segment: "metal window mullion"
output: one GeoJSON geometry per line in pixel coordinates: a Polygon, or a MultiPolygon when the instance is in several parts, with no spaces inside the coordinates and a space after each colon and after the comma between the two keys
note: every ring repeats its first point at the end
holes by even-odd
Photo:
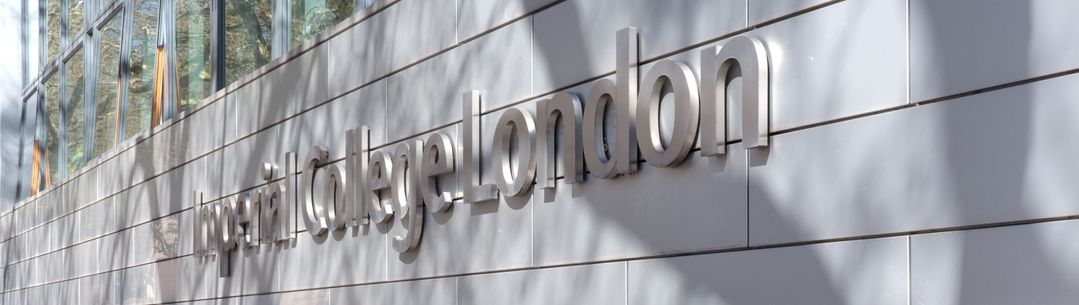
{"type": "Polygon", "coordinates": [[[65,57],[61,55],[58,59],[58,96],[56,97],[58,106],[58,135],[59,139],[57,139],[58,144],[57,151],[52,153],[57,154],[57,179],[54,183],[58,182],[66,177],[66,132],[67,128],[66,123],[67,110],[66,90],[67,85],[66,81],[67,75],[65,57]]]}
{"type": "Polygon", "coordinates": [[[94,156],[94,135],[96,127],[96,95],[94,92],[97,86],[97,69],[95,69],[98,58],[97,49],[99,36],[92,26],[88,28],[89,35],[85,36],[82,43],[84,51],[84,65],[83,69],[85,82],[84,89],[84,125],[86,138],[83,158],[86,163],[94,156]]]}
{"type": "Polygon", "coordinates": [[[20,3],[20,31],[19,44],[21,52],[20,53],[20,90],[24,89],[28,86],[29,74],[29,36],[30,38],[29,32],[32,30],[29,28],[28,7],[28,1],[37,1],[35,0],[22,0],[20,3]]]}
{"type": "Polygon", "coordinates": [[[290,17],[289,0],[272,0],[272,12],[271,35],[274,39],[271,43],[271,60],[279,57],[286,53],[289,49],[291,32],[290,27],[290,17]]]}
{"type": "Polygon", "coordinates": [[[14,195],[15,202],[18,202],[22,195],[23,180],[25,178],[22,176],[24,164],[23,165],[24,157],[25,139],[24,135],[26,126],[29,119],[27,114],[28,110],[27,108],[30,104],[30,99],[22,99],[21,101],[19,125],[18,142],[18,149],[16,153],[17,159],[16,172],[17,170],[16,179],[16,184],[14,195]]]}
{"type": "Polygon", "coordinates": [[[179,103],[179,82],[177,70],[178,58],[175,47],[176,43],[176,17],[175,4],[177,0],[168,0],[169,4],[167,10],[168,16],[166,20],[169,23],[165,48],[167,60],[167,77],[170,90],[168,92],[170,98],[173,99],[169,104],[170,113],[169,118],[175,117],[179,111],[178,107],[179,103]]]}
{"type": "Polygon", "coordinates": [[[30,1],[37,1],[38,5],[38,26],[37,33],[38,37],[39,73],[41,75],[45,75],[47,65],[46,63],[52,59],[47,57],[47,25],[46,12],[47,8],[43,4],[45,0],[27,0],[30,1]]]}
{"type": "MultiPolygon", "coordinates": [[[[40,149],[47,151],[47,133],[46,128],[47,122],[47,116],[45,115],[46,91],[43,77],[42,81],[37,84],[39,95],[35,102],[37,103],[35,118],[34,135],[32,143],[38,139],[43,139],[43,141],[39,144],[45,146],[40,149]]],[[[44,175],[49,176],[48,169],[41,166],[37,176],[42,175],[41,171],[44,171],[44,175]]],[[[34,192],[41,189],[44,184],[42,180],[37,189],[31,191],[34,192]]],[[[43,156],[42,163],[47,163],[47,156],[43,156]]],[[[36,179],[39,177],[32,177],[32,179],[36,179]]]]}
{"type": "Polygon", "coordinates": [[[170,44],[169,41],[172,35],[171,31],[173,18],[170,14],[173,0],[161,0],[159,4],[158,27],[158,46],[163,48],[166,60],[163,68],[165,72],[161,81],[163,85],[161,109],[160,123],[173,116],[173,97],[171,93],[173,89],[171,75],[172,58],[168,49],[170,44]]]}
{"type": "Polygon", "coordinates": [[[120,92],[118,92],[120,100],[120,104],[117,110],[116,143],[123,142],[126,126],[126,118],[128,99],[128,86],[131,36],[133,33],[132,29],[133,23],[133,0],[123,0],[122,6],[124,6],[122,13],[118,16],[122,16],[121,43],[119,58],[118,77],[120,84],[120,92]]]}
{"type": "MultiPolygon", "coordinates": [[[[67,0],[57,0],[59,3],[60,19],[60,42],[58,45],[59,49],[57,53],[61,55],[63,50],[67,49],[69,37],[70,27],[68,23],[67,0]]],[[[59,56],[62,62],[63,56],[59,56]]]]}
{"type": "Polygon", "coordinates": [[[224,49],[226,45],[224,30],[225,0],[207,0],[211,2],[210,8],[212,17],[211,24],[212,37],[209,37],[211,46],[211,58],[212,62],[211,77],[213,85],[213,91],[217,91],[225,89],[225,66],[224,49]]]}

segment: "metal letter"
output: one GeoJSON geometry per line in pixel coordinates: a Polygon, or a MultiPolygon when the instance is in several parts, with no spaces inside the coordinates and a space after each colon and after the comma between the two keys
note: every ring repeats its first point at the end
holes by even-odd
{"type": "Polygon", "coordinates": [[[226,198],[215,204],[215,213],[217,217],[217,257],[219,277],[230,277],[230,252],[236,248],[236,219],[233,208],[234,203],[231,199],[226,198]]]}
{"type": "Polygon", "coordinates": [[[395,149],[392,174],[392,190],[395,215],[405,229],[405,236],[393,236],[393,247],[397,252],[402,253],[412,250],[418,245],[422,232],[424,211],[422,210],[423,206],[419,204],[422,199],[419,193],[418,165],[422,159],[423,141],[414,140],[401,144],[395,149]]]}
{"type": "Polygon", "coordinates": [[[208,248],[206,241],[208,240],[206,235],[209,233],[209,222],[205,216],[204,218],[204,211],[202,201],[202,193],[197,191],[193,191],[196,201],[194,205],[194,230],[193,234],[194,238],[193,243],[193,253],[195,257],[200,258],[206,256],[206,252],[208,248]]]}
{"type": "Polygon", "coordinates": [[[366,186],[366,181],[370,139],[369,135],[370,131],[366,125],[346,131],[346,162],[347,174],[350,178],[348,188],[352,205],[352,215],[348,226],[354,226],[365,225],[369,223],[366,206],[366,197],[367,192],[363,191],[366,186]]]}
{"type": "Polygon", "coordinates": [[[503,112],[495,128],[495,133],[492,148],[492,162],[495,167],[496,182],[499,192],[508,197],[520,196],[529,190],[534,179],[535,173],[535,163],[534,151],[536,146],[535,129],[535,124],[531,113],[519,108],[509,108],[503,112]],[[514,135],[511,131],[515,131],[517,142],[518,165],[516,173],[513,172],[510,149],[511,139],[514,135]]]}
{"type": "Polygon", "coordinates": [[[368,216],[372,223],[382,223],[388,220],[394,212],[391,205],[384,203],[388,199],[383,199],[384,196],[380,196],[380,192],[389,188],[391,183],[391,175],[392,161],[386,154],[380,151],[371,152],[368,170],[366,191],[368,192],[365,196],[368,201],[368,216]]]}
{"type": "Polygon", "coordinates": [[[453,200],[453,194],[445,190],[445,186],[441,186],[438,181],[440,177],[453,173],[455,164],[453,143],[449,136],[439,133],[429,135],[422,153],[423,159],[422,164],[418,164],[420,173],[419,178],[419,188],[425,203],[426,208],[434,212],[439,212],[447,210],[452,206],[453,200]]]}
{"type": "Polygon", "coordinates": [[[462,178],[459,184],[463,191],[464,203],[476,203],[498,199],[498,193],[494,184],[482,184],[480,175],[481,153],[480,141],[481,137],[481,119],[480,115],[482,96],[480,91],[473,90],[464,94],[464,114],[461,133],[462,167],[463,167],[462,178]]]}
{"type": "Polygon", "coordinates": [[[617,89],[616,90],[615,101],[617,113],[617,122],[615,156],[618,173],[625,174],[636,172],[638,158],[636,138],[636,127],[634,123],[638,88],[638,70],[639,56],[638,40],[639,36],[637,27],[629,27],[619,31],[616,40],[618,47],[616,57],[617,61],[616,74],[617,89]]]}
{"type": "Polygon", "coordinates": [[[260,217],[261,191],[256,190],[249,193],[242,193],[237,196],[237,200],[235,208],[237,217],[239,241],[243,247],[254,247],[258,245],[260,237],[259,232],[260,227],[259,223],[260,217]]]}
{"type": "Polygon", "coordinates": [[[352,204],[348,200],[349,196],[347,190],[348,178],[340,165],[335,164],[326,166],[322,169],[326,175],[322,202],[323,210],[328,212],[326,218],[331,229],[336,230],[344,229],[348,224],[352,214],[349,209],[352,204]]]}
{"type": "Polygon", "coordinates": [[[284,182],[269,184],[263,192],[261,211],[262,216],[261,225],[262,244],[271,244],[278,241],[287,240],[288,232],[288,218],[286,209],[287,202],[286,197],[288,194],[284,182]]]}
{"type": "Polygon", "coordinates": [[[315,202],[313,187],[317,166],[325,162],[328,158],[328,153],[322,146],[313,146],[308,156],[303,160],[304,168],[300,183],[300,193],[301,197],[300,202],[303,218],[308,232],[313,236],[320,236],[324,234],[328,231],[329,225],[326,218],[320,213],[326,209],[324,202],[315,202]]]}
{"type": "Polygon", "coordinates": [[[538,159],[539,177],[537,184],[540,188],[549,189],[555,187],[556,176],[556,136],[557,124],[560,118],[562,125],[562,144],[563,172],[567,184],[572,184],[583,180],[583,157],[581,139],[578,133],[581,123],[581,108],[580,101],[575,94],[566,92],[558,92],[548,101],[542,101],[537,104],[538,114],[537,126],[539,130],[537,148],[541,155],[538,159]]]}
{"type": "Polygon", "coordinates": [[[723,45],[703,50],[701,56],[702,67],[701,108],[702,129],[701,133],[702,143],[702,155],[713,156],[725,154],[727,137],[726,126],[726,75],[735,63],[739,66],[743,75],[742,90],[743,125],[742,132],[746,148],[766,147],[768,143],[769,124],[769,63],[766,48],[760,40],[753,38],[741,36],[731,39],[723,45]]]}
{"type": "Polygon", "coordinates": [[[283,226],[280,227],[283,231],[283,235],[277,240],[282,241],[296,239],[296,219],[293,212],[297,207],[298,192],[296,179],[298,175],[297,170],[297,157],[295,153],[290,152],[285,153],[285,161],[286,179],[285,183],[288,190],[285,193],[286,203],[280,207],[278,214],[281,217],[283,226]]]}
{"type": "Polygon", "coordinates": [[[653,65],[647,73],[643,80],[645,85],[640,91],[638,108],[636,112],[636,123],[639,128],[637,135],[640,150],[647,162],[658,167],[666,167],[676,165],[682,162],[691,150],[697,134],[699,114],[699,102],[697,85],[693,73],[687,65],[671,60],[661,60],[653,65]],[[664,147],[660,133],[660,107],[664,80],[669,81],[674,94],[675,111],[673,135],[668,146],[664,147]]]}
{"type": "Polygon", "coordinates": [[[591,176],[604,179],[611,178],[617,174],[615,166],[616,162],[612,157],[614,153],[613,146],[605,131],[605,126],[608,122],[605,118],[605,113],[614,105],[615,84],[607,79],[601,79],[594,84],[587,97],[584,111],[582,137],[582,147],[585,164],[591,176]]]}

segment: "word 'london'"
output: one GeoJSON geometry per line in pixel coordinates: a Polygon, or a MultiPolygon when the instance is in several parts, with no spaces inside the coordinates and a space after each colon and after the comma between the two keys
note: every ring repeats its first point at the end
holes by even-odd
{"type": "MultiPolygon", "coordinates": [[[[198,204],[196,209],[195,256],[204,260],[216,256],[219,276],[229,277],[230,253],[238,248],[291,242],[296,236],[293,208],[297,209],[309,233],[316,238],[337,230],[385,223],[395,216],[405,229],[391,239],[394,250],[403,253],[416,249],[422,233],[424,208],[435,214],[450,209],[455,197],[461,197],[467,204],[528,195],[533,183],[548,194],[554,191],[556,154],[561,153],[565,184],[583,183],[585,173],[598,179],[610,179],[636,171],[638,155],[655,167],[678,166],[689,154],[700,131],[702,156],[719,157],[726,153],[726,84],[729,71],[736,66],[742,72],[742,102],[743,141],[747,149],[768,146],[769,62],[763,42],[743,35],[701,52],[702,90],[698,90],[696,77],[686,64],[671,60],[656,61],[638,83],[638,31],[632,27],[618,31],[616,80],[601,79],[592,86],[583,105],[575,93],[561,92],[536,104],[537,116],[521,108],[506,108],[497,123],[492,146],[493,185],[479,183],[479,109],[483,98],[480,90],[463,94],[463,116],[459,148],[450,136],[435,132],[423,140],[410,140],[397,144],[392,153],[370,150],[369,129],[365,126],[346,131],[347,152],[344,165],[330,164],[326,149],[316,145],[306,157],[297,161],[303,170],[298,174],[295,153],[285,153],[285,180],[212,203],[198,204]],[[672,136],[665,144],[660,135],[660,105],[666,85],[674,101],[672,136]],[[460,193],[440,187],[460,170],[460,193]],[[611,113],[615,121],[613,140],[604,133],[605,113],[611,113]],[[561,152],[556,152],[555,135],[560,124],[561,152]],[[454,166],[457,151],[462,159],[460,169],[454,166]]],[[[263,165],[263,180],[273,181],[275,167],[269,163],[263,165]]]]}

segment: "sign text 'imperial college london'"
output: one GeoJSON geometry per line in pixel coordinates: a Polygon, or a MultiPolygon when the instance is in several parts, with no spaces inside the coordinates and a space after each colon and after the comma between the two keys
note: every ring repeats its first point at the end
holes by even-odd
{"type": "Polygon", "coordinates": [[[276,166],[265,162],[261,175],[269,185],[210,203],[198,202],[195,209],[195,255],[205,261],[215,257],[220,277],[229,277],[230,253],[241,247],[270,247],[295,240],[297,216],[312,236],[323,236],[333,231],[385,223],[396,218],[405,229],[391,238],[393,249],[401,253],[416,250],[422,236],[424,212],[439,213],[451,209],[455,197],[468,204],[529,195],[533,185],[548,192],[555,192],[556,154],[561,154],[565,184],[585,183],[585,173],[596,179],[613,179],[636,171],[638,155],[654,167],[676,167],[689,155],[700,133],[702,157],[722,157],[726,151],[726,85],[730,69],[738,67],[742,76],[742,138],[747,150],[767,146],[769,129],[769,64],[765,45],[757,39],[740,36],[701,51],[701,87],[689,66],[675,60],[659,60],[638,80],[638,29],[628,28],[618,31],[616,80],[601,79],[593,84],[583,103],[575,93],[560,92],[536,104],[536,114],[521,108],[505,108],[495,127],[491,151],[494,184],[482,184],[479,176],[480,148],[480,106],[484,98],[481,90],[463,93],[463,117],[459,138],[436,132],[424,138],[396,143],[391,152],[371,150],[369,131],[366,125],[346,131],[346,164],[331,164],[327,150],[317,145],[299,161],[293,153],[285,153],[284,179],[273,183],[276,166]],[[664,96],[673,96],[673,121],[668,142],[661,139],[660,127],[660,104],[664,96]],[[458,191],[442,187],[451,178],[459,176],[458,191]],[[613,132],[604,129],[613,120],[613,132]]]}

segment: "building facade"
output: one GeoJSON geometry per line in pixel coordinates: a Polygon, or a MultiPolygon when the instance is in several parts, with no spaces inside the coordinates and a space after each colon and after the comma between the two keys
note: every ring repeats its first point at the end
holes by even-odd
{"type": "Polygon", "coordinates": [[[1079,4],[1063,0],[747,0],[39,0],[19,0],[0,5],[0,36],[13,45],[0,51],[0,172],[0,303],[13,304],[1073,304],[1079,297],[1079,224],[1078,147],[1068,140],[1079,136],[1079,4]]]}

